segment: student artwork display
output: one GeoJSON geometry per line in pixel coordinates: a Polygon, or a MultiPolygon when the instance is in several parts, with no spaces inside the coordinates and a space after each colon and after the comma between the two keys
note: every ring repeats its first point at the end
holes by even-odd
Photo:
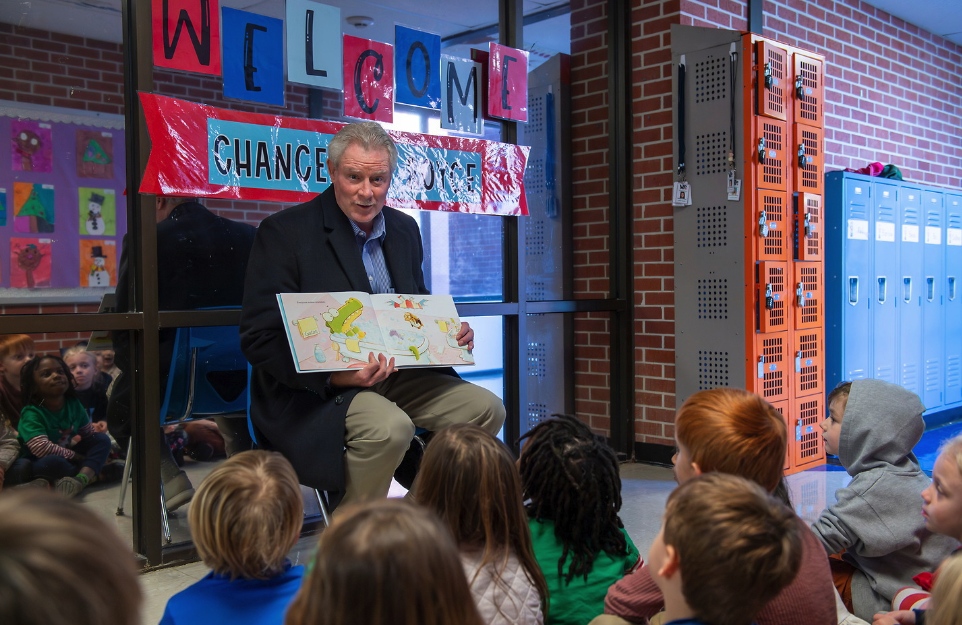
{"type": "Polygon", "coordinates": [[[36,183],[16,182],[14,186],[14,210],[15,214],[14,231],[21,233],[54,233],[55,211],[53,185],[36,183]]]}
{"type": "Polygon", "coordinates": [[[80,285],[88,287],[102,287],[115,286],[117,278],[116,242],[112,240],[104,240],[82,239],[80,243],[79,265],[80,269],[80,285]]]}
{"type": "MultiPolygon", "coordinates": [[[[123,120],[118,116],[95,117],[52,107],[24,108],[12,103],[0,103],[0,136],[10,137],[13,148],[0,151],[0,297],[23,298],[9,289],[54,289],[58,297],[67,295],[59,289],[108,288],[116,284],[120,239],[126,231],[125,198],[117,192],[126,184],[123,158],[114,151],[124,144],[123,120]],[[31,148],[33,138],[37,139],[38,149],[31,148]]],[[[38,290],[38,299],[45,297],[38,290]]]]}
{"type": "MultiPolygon", "coordinates": [[[[275,93],[274,81],[283,81],[283,36],[273,34],[274,23],[286,31],[288,62],[287,80],[317,87],[343,90],[345,116],[392,122],[396,85],[398,102],[437,109],[446,85],[441,65],[440,36],[397,26],[394,45],[340,34],[340,9],[307,0],[287,0],[285,22],[226,8],[222,22],[225,94],[228,81],[237,86],[237,75],[245,76],[245,86],[230,96],[266,103],[266,93],[275,93]],[[279,59],[276,72],[266,72],[267,59],[279,59]],[[245,53],[236,52],[241,44],[245,53]]],[[[217,0],[152,0],[154,65],[210,75],[221,75],[221,64],[217,0]]],[[[527,52],[491,43],[487,52],[486,85],[477,85],[489,116],[516,121],[527,121],[527,52]]]]}
{"type": "Polygon", "coordinates": [[[78,203],[79,209],[79,231],[81,235],[108,236],[116,235],[116,193],[114,189],[106,188],[96,188],[80,187],[78,203]]]}
{"type": "Polygon", "coordinates": [[[38,288],[51,286],[51,240],[36,238],[10,238],[10,286],[17,288],[38,288]]]}
{"type": "Polygon", "coordinates": [[[24,171],[47,172],[52,171],[52,149],[51,124],[28,120],[17,120],[12,123],[11,128],[12,150],[12,167],[14,171],[24,171]]]}
{"type": "Polygon", "coordinates": [[[277,297],[297,372],[333,371],[364,367],[371,353],[394,359],[397,368],[445,365],[474,365],[474,357],[466,347],[459,346],[457,338],[461,325],[453,299],[448,295],[428,295],[370,294],[362,292],[338,292],[334,293],[281,293],[277,297]]]}
{"type": "MultiPolygon", "coordinates": [[[[296,203],[308,201],[330,185],[326,162],[328,142],[344,124],[226,110],[143,92],[140,96],[153,146],[139,192],[296,203]]],[[[523,178],[529,151],[528,147],[477,139],[388,131],[398,145],[399,159],[387,197],[390,207],[505,215],[527,215],[523,178]]]]}

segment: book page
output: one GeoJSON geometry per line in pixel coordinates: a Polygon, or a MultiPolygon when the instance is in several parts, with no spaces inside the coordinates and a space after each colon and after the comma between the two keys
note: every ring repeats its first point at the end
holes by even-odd
{"type": "Polygon", "coordinates": [[[450,295],[423,295],[377,294],[371,296],[376,311],[384,342],[389,354],[394,357],[396,366],[408,366],[459,365],[474,364],[473,356],[466,347],[458,346],[457,337],[461,325],[453,299],[450,295]]]}

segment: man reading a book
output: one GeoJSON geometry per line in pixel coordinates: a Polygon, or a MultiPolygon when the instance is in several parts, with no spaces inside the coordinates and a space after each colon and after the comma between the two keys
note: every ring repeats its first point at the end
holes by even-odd
{"type": "MultiPolygon", "coordinates": [[[[241,323],[241,345],[251,365],[251,417],[261,444],[284,454],[293,463],[302,484],[330,491],[333,505],[386,497],[393,474],[410,444],[417,426],[434,432],[456,423],[471,422],[496,435],[506,418],[503,403],[489,391],[461,380],[451,368],[395,369],[393,359],[370,354],[366,367],[331,373],[296,373],[276,294],[354,291],[373,293],[428,294],[422,273],[423,247],[416,221],[385,204],[398,154],[392,138],[374,121],[347,124],[329,143],[327,165],[331,187],[309,202],[280,211],[262,221],[254,243],[247,274],[241,323]]],[[[473,348],[473,330],[464,322],[458,336],[459,345],[473,348]]]]}

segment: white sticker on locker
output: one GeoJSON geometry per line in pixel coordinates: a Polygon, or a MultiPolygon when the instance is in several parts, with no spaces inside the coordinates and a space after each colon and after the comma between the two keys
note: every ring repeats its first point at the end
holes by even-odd
{"type": "Polygon", "coordinates": [[[869,223],[867,220],[853,219],[848,219],[848,228],[847,239],[865,240],[869,240],[869,223]]]}
{"type": "Polygon", "coordinates": [[[941,243],[941,228],[933,226],[925,226],[925,244],[940,245],[941,243]]]}
{"type": "Polygon", "coordinates": [[[947,245],[954,246],[962,246],[962,229],[956,228],[948,228],[947,231],[946,241],[947,245]]]}
{"type": "Polygon", "coordinates": [[[919,226],[915,225],[905,225],[905,223],[902,227],[902,241],[904,242],[919,243],[919,226]]]}
{"type": "Polygon", "coordinates": [[[895,224],[891,222],[876,222],[876,240],[884,242],[895,242],[895,224]]]}
{"type": "Polygon", "coordinates": [[[855,186],[854,189],[854,194],[858,195],[862,194],[862,188],[858,186],[855,186]]]}

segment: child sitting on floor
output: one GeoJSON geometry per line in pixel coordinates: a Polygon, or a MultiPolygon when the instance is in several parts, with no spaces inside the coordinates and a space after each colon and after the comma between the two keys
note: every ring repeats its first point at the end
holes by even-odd
{"type": "Polygon", "coordinates": [[[457,549],[450,534],[433,513],[406,501],[388,499],[340,508],[331,525],[321,536],[312,569],[287,613],[285,625],[482,625],[460,562],[457,549]]]}
{"type": "Polygon", "coordinates": [[[290,463],[278,452],[254,450],[237,454],[216,467],[198,488],[188,511],[188,518],[193,540],[201,558],[212,570],[206,577],[172,597],[167,604],[161,625],[207,624],[216,622],[249,625],[283,624],[286,609],[301,586],[304,566],[292,566],[286,555],[297,542],[303,520],[303,501],[297,477],[290,463]]]}
{"type": "Polygon", "coordinates": [[[463,567],[482,618],[488,624],[540,625],[544,621],[543,612],[548,596],[546,583],[532,550],[531,538],[522,501],[522,490],[515,461],[505,445],[477,426],[457,423],[436,433],[427,447],[415,485],[416,500],[437,514],[448,527],[460,549],[463,567]]]}
{"type": "MultiPolygon", "coordinates": [[[[673,460],[676,481],[682,484],[699,475],[714,472],[736,475],[752,480],[769,492],[775,491],[781,483],[787,443],[786,425],[782,415],[770,404],[756,395],[736,388],[717,388],[696,393],[685,401],[676,415],[675,432],[677,452],[673,460]]],[[[756,618],[757,625],[834,625],[838,622],[834,588],[824,549],[802,520],[794,517],[802,531],[802,560],[796,579],[762,607],[756,618]]],[[[656,614],[664,605],[664,598],[653,578],[650,566],[644,566],[613,585],[609,590],[605,602],[605,613],[618,616],[631,622],[643,622],[656,614]]]]}
{"type": "MultiPolygon", "coordinates": [[[[932,481],[922,493],[922,514],[927,530],[962,542],[962,434],[944,443],[933,469],[932,481]]],[[[899,591],[893,601],[894,612],[875,614],[874,625],[922,625],[925,617],[924,610],[912,608],[924,608],[929,596],[932,577],[941,576],[946,564],[942,564],[934,576],[924,572],[914,578],[922,587],[908,587],[899,591]]]]}
{"type": "Polygon", "coordinates": [[[74,394],[87,411],[97,432],[107,432],[106,414],[107,410],[107,398],[105,390],[94,385],[94,379],[97,372],[97,359],[93,352],[86,351],[85,346],[79,345],[67,349],[63,356],[65,362],[74,378],[74,394]]]}
{"type": "Polygon", "coordinates": [[[896,385],[878,380],[867,379],[841,384],[828,395],[829,416],[821,423],[826,453],[837,455],[852,479],[848,486],[836,492],[836,502],[823,512],[811,527],[829,554],[840,554],[831,559],[835,584],[847,608],[860,618],[868,620],[879,611],[888,609],[896,593],[911,582],[915,575],[935,568],[957,545],[956,540],[934,534],[924,527],[920,494],[930,484],[912,451],[924,432],[923,406],[916,395],[896,385]]]}
{"type": "Polygon", "coordinates": [[[0,336],[0,421],[5,421],[16,431],[23,406],[21,395],[21,371],[25,363],[34,358],[34,341],[29,335],[21,334],[0,336]]]}
{"type": "Polygon", "coordinates": [[[926,625],[962,625],[962,554],[957,554],[950,557],[940,568],[940,574],[934,585],[931,603],[931,608],[927,613],[928,620],[926,625]]]}
{"type": "Polygon", "coordinates": [[[93,481],[100,472],[109,454],[111,445],[109,437],[103,433],[96,432],[84,408],[74,396],[72,375],[63,360],[56,356],[45,355],[31,360],[23,368],[21,376],[21,393],[25,405],[21,413],[18,436],[21,445],[20,458],[11,470],[17,483],[45,481],[54,484],[57,491],[68,497],[74,497],[93,481]],[[80,435],[80,441],[73,443],[74,435],[80,435]]]}
{"type": "Polygon", "coordinates": [[[649,566],[655,581],[665,598],[665,620],[671,625],[750,625],[758,612],[797,576],[802,556],[801,533],[806,531],[797,521],[792,511],[763,491],[757,484],[733,475],[714,473],[694,478],[680,486],[669,496],[662,527],[649,552],[649,566]]]}
{"type": "Polygon", "coordinates": [[[618,514],[622,504],[619,466],[613,450],[578,419],[569,415],[555,415],[529,430],[519,463],[528,519],[536,558],[547,581],[551,608],[547,623],[578,625],[586,623],[602,612],[608,587],[641,564],[639,552],[628,535],[618,514]]]}

